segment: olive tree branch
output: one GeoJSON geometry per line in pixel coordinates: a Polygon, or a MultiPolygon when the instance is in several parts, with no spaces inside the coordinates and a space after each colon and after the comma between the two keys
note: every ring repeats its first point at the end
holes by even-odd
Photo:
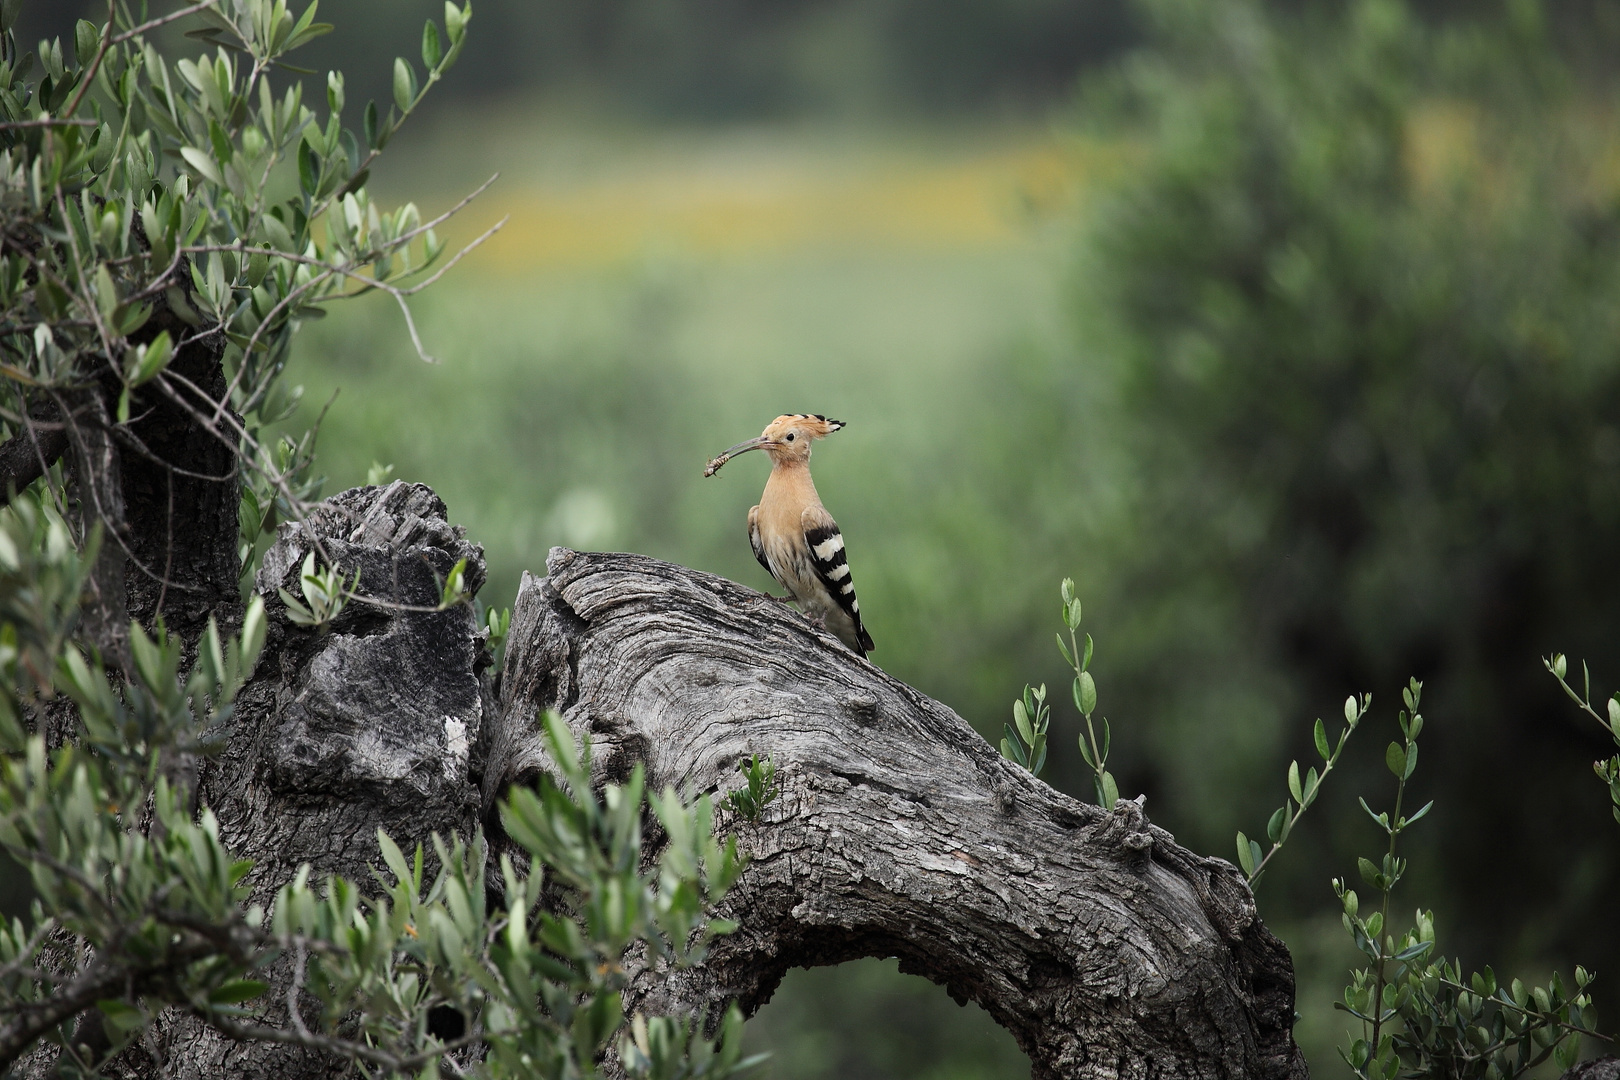
{"type": "Polygon", "coordinates": [[[120,44],[148,31],[178,20],[216,5],[219,0],[201,0],[199,2],[165,15],[147,21],[115,36],[111,40],[111,44],[120,44]]]}
{"type": "Polygon", "coordinates": [[[95,120],[84,118],[60,118],[47,115],[28,120],[0,122],[0,130],[22,129],[44,127],[76,126],[93,127],[99,126],[95,120]]]}
{"type": "Polygon", "coordinates": [[[111,44],[112,32],[116,9],[116,0],[108,0],[108,16],[102,32],[99,46],[90,64],[83,70],[80,82],[74,94],[62,112],[67,116],[73,116],[88,90],[111,44]]]}
{"type": "Polygon", "coordinates": [[[359,1042],[303,1030],[293,1030],[243,1022],[222,1014],[206,1004],[192,1003],[190,1011],[231,1038],[246,1042],[265,1042],[296,1045],[325,1051],[379,1066],[391,1072],[403,1072],[425,1064],[433,1059],[470,1045],[482,1038],[481,1032],[470,1032],[436,1047],[405,1055],[396,1054],[359,1042]]]}
{"type": "MultiPolygon", "coordinates": [[[[338,265],[317,257],[284,252],[275,252],[275,257],[287,261],[321,268],[324,277],[337,276],[359,283],[362,287],[352,292],[338,293],[333,299],[353,298],[371,290],[381,291],[394,298],[404,316],[416,353],[424,362],[438,362],[426,352],[406,300],[437,282],[462,259],[499,231],[511,218],[506,215],[457,252],[447,263],[426,279],[405,287],[380,280],[355,268],[367,265],[392,252],[408,241],[403,236],[385,247],[357,255],[338,265]]],[[[185,248],[184,252],[196,254],[211,252],[251,253],[254,249],[238,244],[228,245],[193,245],[185,248]]],[[[272,315],[287,304],[300,290],[294,290],[276,306],[260,325],[260,330],[270,324],[272,315]]],[[[409,234],[412,238],[430,226],[423,226],[409,234]]],[[[250,347],[257,342],[258,329],[250,339],[250,347]]],[[[312,287],[319,279],[313,279],[304,288],[312,287]]]]}

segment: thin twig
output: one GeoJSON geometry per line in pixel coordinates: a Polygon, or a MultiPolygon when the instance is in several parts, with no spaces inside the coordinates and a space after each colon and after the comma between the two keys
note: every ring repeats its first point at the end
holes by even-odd
{"type": "MultiPolygon", "coordinates": [[[[445,265],[429,278],[409,287],[399,287],[379,280],[350,267],[362,265],[375,260],[353,260],[342,265],[334,265],[318,258],[281,252],[276,253],[276,257],[289,261],[322,267],[327,275],[336,275],[358,282],[367,290],[373,289],[386,293],[395,299],[403,315],[414,347],[420,359],[429,363],[437,362],[424,348],[406,299],[437,282],[466,255],[480,246],[504,226],[511,219],[508,214],[463,248],[445,265]]],[[[192,252],[217,251],[243,251],[238,245],[227,246],[203,245],[187,248],[192,252]]],[[[339,299],[360,294],[356,292],[340,295],[339,299]]]]}
{"type": "MultiPolygon", "coordinates": [[[[429,89],[441,79],[439,70],[429,69],[427,84],[421,87],[415,99],[403,110],[393,129],[398,130],[426,96],[429,89]]],[[[343,193],[343,188],[338,188],[309,213],[309,220],[313,221],[329,210],[333,203],[343,193]]],[[[371,147],[366,156],[358,164],[350,176],[358,175],[368,169],[381,155],[383,151],[380,147],[371,147]]]]}
{"type": "MultiPolygon", "coordinates": [[[[1500,995],[1480,995],[1471,987],[1443,977],[1437,977],[1436,981],[1440,984],[1456,990],[1478,995],[1499,1005],[1517,1012],[1526,1017],[1542,1015],[1500,995]]],[[[1582,1025],[1554,1019],[1553,1025],[1612,1044],[1617,1042],[1616,1038],[1588,1028],[1582,1025]]]]}
{"type": "Polygon", "coordinates": [[[464,257],[476,248],[480,246],[497,232],[510,220],[510,215],[505,215],[498,221],[473,241],[461,249],[449,262],[430,277],[411,286],[396,289],[401,296],[412,296],[435,283],[464,257]]]}
{"type": "MultiPolygon", "coordinates": [[[[162,578],[135,553],[123,535],[122,522],[116,522],[106,513],[101,500],[101,493],[98,485],[89,482],[89,487],[96,520],[108,526],[107,531],[129,561],[144,575],[154,581],[162,582],[162,578]]],[[[46,388],[51,398],[65,418],[71,417],[75,414],[67,406],[66,402],[51,388],[46,388]]],[[[81,451],[88,450],[83,443],[83,432],[78,425],[70,423],[68,429],[71,440],[77,440],[81,451]]],[[[174,583],[175,587],[190,592],[205,592],[202,586],[174,583]]],[[[59,501],[53,498],[63,516],[67,517],[59,501]]]]}
{"type": "MultiPolygon", "coordinates": [[[[233,377],[226,393],[216,402],[214,422],[218,422],[220,412],[240,385],[248,367],[247,359],[259,344],[263,334],[276,324],[275,317],[305,293],[325,284],[333,276],[345,272],[324,260],[294,253],[276,252],[274,257],[321,268],[322,272],[304,284],[293,289],[266,314],[252,334],[244,351],[244,360],[233,377]]],[[[440,215],[403,234],[371,253],[372,258],[352,258],[347,265],[352,266],[364,265],[406,246],[418,236],[448,220],[488,189],[500,177],[498,172],[440,215]]],[[[251,254],[258,250],[242,242],[229,245],[193,245],[177,248],[170,265],[156,281],[131,299],[155,294],[162,281],[175,272],[182,257],[188,254],[223,252],[251,254]]],[[[437,280],[466,253],[483,242],[509,219],[504,217],[501,222],[458,254],[431,278],[412,289],[413,293],[437,280]]],[[[265,389],[261,386],[255,389],[241,406],[243,413],[249,412],[265,389]]],[[[426,358],[408,311],[406,315],[419,356],[426,358]]]]}
{"type": "MultiPolygon", "coordinates": [[[[437,227],[461,211],[499,179],[500,173],[496,173],[440,215],[394,238],[384,247],[376,249],[350,261],[352,265],[364,265],[392,252],[429,230],[437,227]]],[[[242,254],[253,254],[263,250],[243,242],[227,245],[191,245],[178,249],[175,256],[192,253],[223,252],[242,254]]],[[[325,260],[288,252],[269,252],[272,256],[306,264],[332,268],[333,264],[325,260]]]]}
{"type": "Polygon", "coordinates": [[[451,609],[471,602],[463,595],[453,604],[445,606],[414,605],[367,596],[357,593],[349,593],[348,597],[351,602],[396,612],[410,614],[433,614],[451,609]]]}
{"type": "Polygon", "coordinates": [[[303,942],[299,941],[295,946],[295,960],[293,977],[289,982],[285,993],[286,1005],[290,1019],[298,1034],[306,1040],[311,1035],[302,1018],[299,1007],[298,996],[302,991],[307,969],[307,951],[303,942]]]}
{"type": "MultiPolygon", "coordinates": [[[[239,465],[234,464],[228,473],[217,475],[191,470],[175,465],[161,458],[128,429],[129,425],[118,425],[113,428],[114,436],[134,450],[142,457],[171,474],[213,483],[227,483],[236,478],[240,473],[239,465]]],[[[130,420],[132,426],[140,417],[130,420]]],[[[149,415],[152,410],[148,410],[145,415],[149,415]]]]}
{"type": "Polygon", "coordinates": [[[319,536],[308,526],[305,502],[293,494],[285,479],[285,474],[271,472],[261,467],[256,461],[266,457],[260,444],[228,410],[218,414],[220,418],[226,420],[241,440],[253,451],[253,458],[247,458],[202,413],[188,402],[168,383],[171,379],[182,384],[212,406],[215,402],[194,383],[172,370],[164,370],[153,381],[168,397],[193,417],[203,429],[222,443],[256,472],[265,477],[284,497],[293,517],[310,535],[312,544],[326,562],[331,563],[330,554],[319,536]]]}
{"type": "MultiPolygon", "coordinates": [[[[243,351],[243,359],[225,394],[221,397],[216,405],[214,422],[217,423],[221,411],[226,407],[247,369],[253,350],[258,347],[261,336],[272,324],[276,315],[289,308],[294,300],[310,290],[329,281],[333,273],[327,271],[312,277],[310,281],[293,289],[268,312],[250,337],[247,345],[243,351]]],[[[274,380],[273,374],[251,392],[240,407],[244,417],[257,403],[259,398],[274,380]]]]}
{"type": "Polygon", "coordinates": [[[58,118],[46,116],[31,120],[0,122],[0,130],[66,126],[76,126],[95,127],[99,125],[96,120],[84,118],[58,118]]]}
{"type": "Polygon", "coordinates": [[[43,943],[45,938],[57,926],[54,917],[44,919],[19,952],[17,958],[9,964],[0,967],[0,980],[4,980],[21,971],[26,967],[26,962],[43,943]]]}
{"type": "MultiPolygon", "coordinates": [[[[109,367],[114,367],[112,343],[100,314],[100,305],[96,302],[87,302],[87,297],[74,291],[69,282],[58,279],[58,284],[88,311],[102,344],[109,367]]],[[[87,265],[77,243],[77,234],[67,210],[65,196],[59,181],[54,190],[56,203],[69,244],[75,266],[79,270],[81,283],[85,281],[84,269],[87,265]]]]}
{"type": "Polygon", "coordinates": [[[83,974],[64,991],[40,1003],[39,1009],[0,1028],[0,1069],[6,1068],[45,1032],[90,1007],[98,1000],[105,998],[133,983],[138,993],[157,977],[185,968],[210,954],[210,950],[199,946],[178,948],[166,954],[161,961],[132,969],[102,964],[83,974]]]}
{"type": "Polygon", "coordinates": [[[151,283],[138,292],[131,294],[127,301],[134,302],[154,296],[160,291],[166,288],[166,283],[177,268],[183,255],[183,251],[177,250],[170,262],[163,272],[152,279],[151,283]]]}
{"type": "Polygon", "coordinates": [[[396,240],[407,242],[430,229],[435,228],[457,214],[490,187],[500,177],[498,170],[488,179],[439,216],[399,236],[396,240]]]}
{"type": "Polygon", "coordinates": [[[71,99],[63,111],[66,116],[73,116],[88,90],[111,44],[113,22],[116,11],[116,0],[109,0],[107,22],[104,27],[98,49],[89,65],[84,69],[80,83],[71,99]]]}
{"type": "Polygon", "coordinates": [[[165,562],[162,581],[153,614],[153,619],[161,619],[172,570],[174,551],[174,479],[172,473],[164,477],[164,483],[167,499],[165,522],[165,562]]]}
{"type": "Polygon", "coordinates": [[[213,1011],[212,1007],[193,1005],[191,1011],[225,1034],[240,1041],[254,1041],[298,1045],[326,1051],[380,1066],[393,1072],[402,1072],[424,1064],[433,1059],[473,1044],[480,1036],[470,1033],[434,1048],[403,1056],[390,1053],[366,1044],[309,1032],[297,1032],[263,1025],[242,1023],[213,1011]]]}
{"type": "MultiPolygon", "coordinates": [[[[27,429],[38,461],[41,467],[41,477],[48,477],[52,462],[47,461],[35,422],[25,409],[23,415],[23,422],[27,429]]],[[[62,498],[53,485],[47,482],[45,488],[50,492],[52,503],[58,514],[66,518],[66,507],[62,498]]]]}
{"type": "Polygon", "coordinates": [[[219,0],[203,0],[190,6],[141,24],[112,38],[112,44],[119,44],[148,31],[216,5],[219,0]]]}

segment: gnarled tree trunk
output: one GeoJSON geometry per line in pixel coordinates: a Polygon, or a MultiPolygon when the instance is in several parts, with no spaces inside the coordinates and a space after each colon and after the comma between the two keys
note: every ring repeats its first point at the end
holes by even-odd
{"type": "Polygon", "coordinates": [[[781,769],[782,795],[755,823],[731,822],[752,860],[725,904],[742,929],[716,944],[704,965],[661,984],[645,973],[635,981],[627,1007],[660,1011],[740,1002],[747,1013],[766,1002],[788,968],[898,955],[902,970],[942,983],[957,1001],[974,1000],[1014,1034],[1040,1078],[1190,1077],[1297,1078],[1308,1074],[1292,1035],[1294,986],[1289,953],[1260,923],[1246,882],[1229,863],[1189,853],[1127,800],[1107,811],[1070,799],[1005,760],[957,715],[861,659],[785,605],[727,580],[638,556],[552,550],[545,580],[525,576],[516,606],[501,687],[501,713],[485,774],[485,798],[545,767],[534,719],[538,708],[556,707],[579,735],[591,738],[598,779],[620,779],[641,761],[654,788],[672,785],[690,795],[739,787],[737,761],[752,753],[769,754],[781,769]]]}
{"type": "MultiPolygon", "coordinates": [[[[161,617],[169,630],[194,643],[211,617],[228,626],[239,618],[238,512],[240,491],[238,420],[230,404],[223,362],[226,340],[223,329],[194,332],[161,296],[154,300],[151,318],[131,337],[131,345],[150,343],[161,331],[179,342],[163,378],[132,391],[128,423],[113,423],[125,384],[98,358],[71,389],[44,388],[32,395],[24,428],[0,447],[0,506],[65,457],[69,504],[85,536],[95,526],[101,530],[101,552],[83,603],[83,635],[114,667],[128,664],[127,626],[132,619],[150,627],[161,617]]],[[[174,280],[185,296],[192,292],[189,274],[183,268],[174,280]]]]}
{"type": "MultiPolygon", "coordinates": [[[[483,734],[494,710],[483,631],[466,604],[437,611],[444,581],[458,560],[466,560],[464,583],[475,592],[486,574],[481,550],[447,522],[445,506],[427,486],[397,483],[342,492],[321,504],[304,524],[283,524],[257,578],[256,589],[266,601],[268,635],[256,672],[239,696],[226,749],[201,764],[197,793],[218,818],[221,838],[235,856],[252,859],[249,901],[270,909],[277,889],[307,863],[315,880],[338,873],[365,888],[372,882],[369,868],[380,863],[376,830],[382,828],[407,848],[434,834],[470,836],[478,824],[483,734]],[[298,594],[301,562],[318,544],[322,561],[349,578],[358,570],[357,595],[330,625],[319,630],[291,624],[277,590],[298,594]]],[[[324,1053],[295,1046],[233,1041],[180,1009],[161,1013],[151,1035],[115,1058],[105,1073],[125,1080],[304,1080],[357,1075],[352,1065],[324,1053]]],[[[57,1050],[43,1043],[17,1064],[19,1079],[39,1080],[56,1075],[57,1050]]],[[[267,1023],[286,1023],[284,961],[266,975],[276,989],[265,997],[267,1023]]],[[[98,1023],[80,1024],[75,1039],[105,1046],[98,1023]]]]}
{"type": "MultiPolygon", "coordinates": [[[[1260,924],[1244,880],[1228,863],[1187,852],[1129,801],[1107,811],[1072,800],[1008,763],[952,711],[883,673],[778,601],[723,579],[638,556],[552,551],[547,579],[524,576],[496,698],[480,628],[465,606],[435,611],[444,577],[461,558],[473,590],[485,576],[481,552],[448,523],[444,506],[427,487],[398,483],[344,492],[326,501],[305,525],[284,525],[256,584],[270,611],[269,640],[255,676],[240,696],[227,751],[203,765],[198,788],[232,850],[257,862],[248,882],[255,902],[266,903],[301,863],[366,884],[380,826],[407,848],[431,835],[494,825],[494,798],[546,767],[535,724],[537,709],[554,706],[593,747],[597,779],[620,779],[642,762],[652,783],[693,795],[738,787],[737,760],[758,751],[779,765],[783,792],[755,823],[722,819],[752,859],[725,904],[741,930],[717,943],[704,964],[665,981],[644,970],[633,981],[627,1008],[662,1012],[739,1002],[748,1013],[767,1001],[787,969],[883,955],[981,1005],[1014,1034],[1040,1078],[1164,1077],[1305,1078],[1305,1063],[1291,1036],[1294,981],[1287,950],[1260,924]],[[299,563],[317,542],[341,573],[360,571],[360,596],[323,632],[291,625],[276,589],[297,589],[299,563]]],[[[118,1076],[302,1080],[350,1074],[343,1064],[312,1050],[231,1042],[187,1015],[169,1012],[148,1042],[121,1055],[118,1076]]],[[[44,1047],[18,1066],[24,1077],[51,1075],[54,1056],[44,1047]]]]}

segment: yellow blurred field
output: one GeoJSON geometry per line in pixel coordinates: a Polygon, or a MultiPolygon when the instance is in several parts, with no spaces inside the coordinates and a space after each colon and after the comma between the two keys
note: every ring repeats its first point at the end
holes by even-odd
{"type": "Polygon", "coordinates": [[[393,164],[382,189],[421,199],[424,178],[434,193],[429,210],[499,171],[500,179],[456,220],[449,234],[463,242],[505,216],[507,223],[467,265],[473,272],[503,275],[608,266],[653,254],[676,252],[700,259],[745,259],[811,253],[996,249],[1028,243],[1033,225],[1065,216],[1074,206],[1084,179],[1118,160],[1117,151],[1037,128],[1007,132],[991,129],[900,135],[887,131],[774,128],[706,129],[683,132],[585,128],[520,112],[484,122],[504,131],[527,130],[521,141],[474,136],[449,152],[442,127],[405,148],[408,165],[393,164]]]}
{"type": "Polygon", "coordinates": [[[534,270],[611,264],[656,249],[673,249],[705,257],[751,257],[805,250],[996,247],[1025,242],[1031,206],[1050,211],[1070,197],[1079,162],[1048,145],[985,154],[959,162],[878,161],[865,170],[840,170],[773,158],[743,162],[740,167],[683,167],[671,162],[661,169],[563,187],[534,187],[493,201],[484,213],[511,217],[479,261],[483,272],[520,273],[534,270]]]}

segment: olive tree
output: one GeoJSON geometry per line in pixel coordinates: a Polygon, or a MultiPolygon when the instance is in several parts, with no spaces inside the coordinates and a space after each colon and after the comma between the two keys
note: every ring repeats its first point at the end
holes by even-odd
{"type": "MultiPolygon", "coordinates": [[[[402,846],[379,827],[355,874],[257,871],[216,815],[208,768],[236,733],[237,705],[269,640],[325,641],[345,605],[470,622],[473,591],[465,557],[435,576],[433,595],[414,605],[334,571],[331,547],[318,543],[271,604],[241,586],[278,521],[303,522],[319,485],[308,477],[312,441],[266,435],[297,401],[280,381],[295,330],[331,302],[377,291],[396,299],[422,360],[408,301],[456,263],[434,231],[459,208],[427,221],[413,204],[381,208],[366,184],[389,139],[461,53],[471,9],[451,3],[423,31],[420,66],[396,60],[391,105],[366,104],[357,130],[345,126],[344,77],[328,74],[323,101],[305,101],[303,84],[284,77],[289,52],[332,28],[278,0],[205,0],[159,16],[124,0],[109,3],[106,21],[25,52],[14,36],[19,0],[5,0],[0,22],[0,501],[0,849],[30,880],[33,908],[0,927],[0,1074],[146,1073],[176,1067],[173,1035],[188,1025],[242,1045],[287,1046],[367,1075],[591,1076],[608,1053],[633,1075],[725,1077],[738,1066],[738,1013],[712,1014],[707,1038],[690,1018],[624,1017],[620,958],[632,945],[652,964],[689,965],[726,926],[705,917],[740,869],[735,844],[716,840],[708,801],[647,792],[640,773],[595,789],[586,781],[590,749],[549,721],[549,773],[491,809],[506,846],[496,858],[474,819],[456,834],[417,835],[402,846]],[[169,59],[151,33],[180,18],[194,19],[208,53],[169,59]],[[662,834],[659,855],[642,858],[644,815],[662,834]]],[[[487,633],[468,635],[488,663],[487,633]]]]}

